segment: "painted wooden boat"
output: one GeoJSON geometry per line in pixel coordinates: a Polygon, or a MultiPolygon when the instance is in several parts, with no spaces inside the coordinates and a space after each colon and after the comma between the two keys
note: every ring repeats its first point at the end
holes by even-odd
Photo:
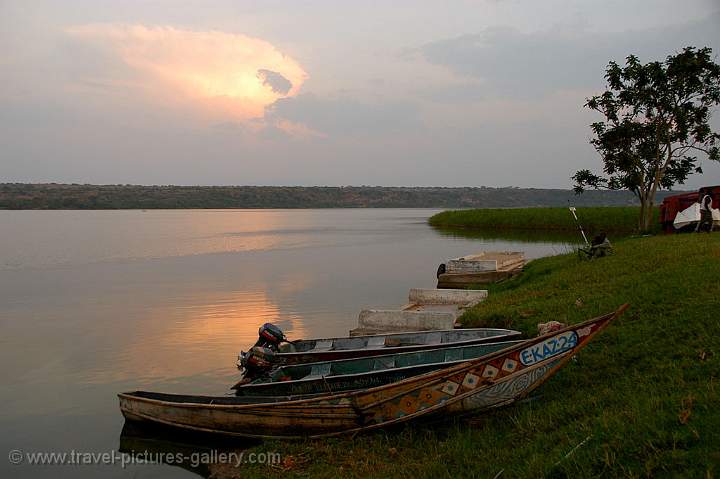
{"type": "Polygon", "coordinates": [[[509,404],[525,396],[553,375],[626,309],[626,304],[614,312],[525,341],[483,357],[394,383],[364,390],[305,399],[275,398],[269,401],[251,397],[221,397],[191,396],[145,392],[119,393],[121,411],[127,420],[142,421],[195,431],[201,431],[233,436],[276,438],[322,437],[367,431],[399,423],[430,414],[464,412],[485,409],[509,404]]]}
{"type": "Polygon", "coordinates": [[[232,387],[239,396],[278,396],[324,394],[330,394],[380,386],[477,358],[514,345],[523,341],[502,341],[489,343],[384,355],[362,358],[288,365],[277,368],[266,375],[247,383],[242,381],[232,387]]]}
{"type": "Polygon", "coordinates": [[[282,344],[275,356],[274,361],[280,364],[295,364],[376,356],[381,355],[486,343],[500,341],[505,341],[520,337],[521,333],[513,330],[489,328],[476,328],[474,329],[460,329],[395,333],[351,337],[299,340],[282,344]]]}

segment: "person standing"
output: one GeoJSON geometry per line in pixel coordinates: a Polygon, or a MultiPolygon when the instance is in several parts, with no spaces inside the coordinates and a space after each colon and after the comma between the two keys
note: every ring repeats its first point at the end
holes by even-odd
{"type": "Polygon", "coordinates": [[[710,195],[705,195],[700,202],[700,220],[696,228],[696,232],[706,231],[710,233],[713,229],[713,221],[712,212],[711,208],[712,202],[710,195]]]}

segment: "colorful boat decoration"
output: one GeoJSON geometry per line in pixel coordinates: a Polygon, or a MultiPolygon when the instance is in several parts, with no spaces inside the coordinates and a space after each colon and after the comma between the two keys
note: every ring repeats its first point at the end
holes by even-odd
{"type": "Polygon", "coordinates": [[[367,357],[424,350],[428,350],[510,340],[522,336],[519,331],[491,328],[476,328],[395,333],[350,337],[297,340],[280,344],[272,359],[272,363],[286,365],[367,357]]]}
{"type": "Polygon", "coordinates": [[[137,391],[119,394],[121,412],[128,421],[142,421],[184,429],[233,436],[286,439],[308,437],[323,437],[368,431],[431,414],[475,411],[505,405],[524,397],[553,375],[626,309],[626,304],[616,311],[515,345],[483,357],[386,385],[359,391],[309,398],[276,397],[272,398],[190,396],[137,391]]]}
{"type": "Polygon", "coordinates": [[[329,394],[380,386],[477,358],[514,345],[523,341],[503,341],[481,344],[383,355],[361,358],[288,365],[277,368],[267,374],[248,383],[242,380],[233,387],[237,395],[288,396],[300,395],[329,394]]]}

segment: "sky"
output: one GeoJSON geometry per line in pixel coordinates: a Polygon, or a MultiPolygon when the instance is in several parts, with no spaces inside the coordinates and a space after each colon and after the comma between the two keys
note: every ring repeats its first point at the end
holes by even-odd
{"type": "MultiPolygon", "coordinates": [[[[709,46],[720,55],[720,0],[483,0],[413,1],[193,0],[0,0],[0,182],[49,182],[123,184],[244,185],[514,186],[570,189],[572,173],[582,168],[601,170],[601,159],[590,145],[590,123],[602,118],[583,107],[586,98],[604,91],[604,70],[609,60],[621,62],[630,53],[644,61],[660,60],[686,46],[709,46]]],[[[720,165],[703,161],[704,174],[692,177],[684,188],[720,183],[720,165]]],[[[716,111],[712,124],[720,130],[720,111],[716,111]]]]}

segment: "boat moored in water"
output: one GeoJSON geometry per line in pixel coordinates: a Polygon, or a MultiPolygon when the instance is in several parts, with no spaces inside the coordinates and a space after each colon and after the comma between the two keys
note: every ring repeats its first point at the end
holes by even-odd
{"type": "Polygon", "coordinates": [[[250,382],[242,381],[233,386],[237,395],[289,396],[287,395],[330,394],[368,388],[387,384],[477,358],[514,345],[523,341],[501,341],[482,344],[435,349],[351,359],[300,364],[282,366],[250,382]]]}
{"type": "Polygon", "coordinates": [[[146,422],[194,431],[200,431],[225,435],[264,438],[282,438],[323,437],[368,431],[430,414],[475,411],[509,404],[525,396],[553,375],[626,309],[626,304],[614,312],[525,341],[491,354],[397,382],[358,391],[307,398],[279,397],[268,398],[191,396],[137,391],[119,394],[120,409],[127,420],[146,422]]]}
{"type": "Polygon", "coordinates": [[[367,357],[423,350],[427,350],[511,340],[521,336],[520,331],[494,328],[476,328],[472,329],[458,329],[392,333],[361,336],[298,340],[280,343],[272,356],[272,363],[286,365],[367,357]]]}

